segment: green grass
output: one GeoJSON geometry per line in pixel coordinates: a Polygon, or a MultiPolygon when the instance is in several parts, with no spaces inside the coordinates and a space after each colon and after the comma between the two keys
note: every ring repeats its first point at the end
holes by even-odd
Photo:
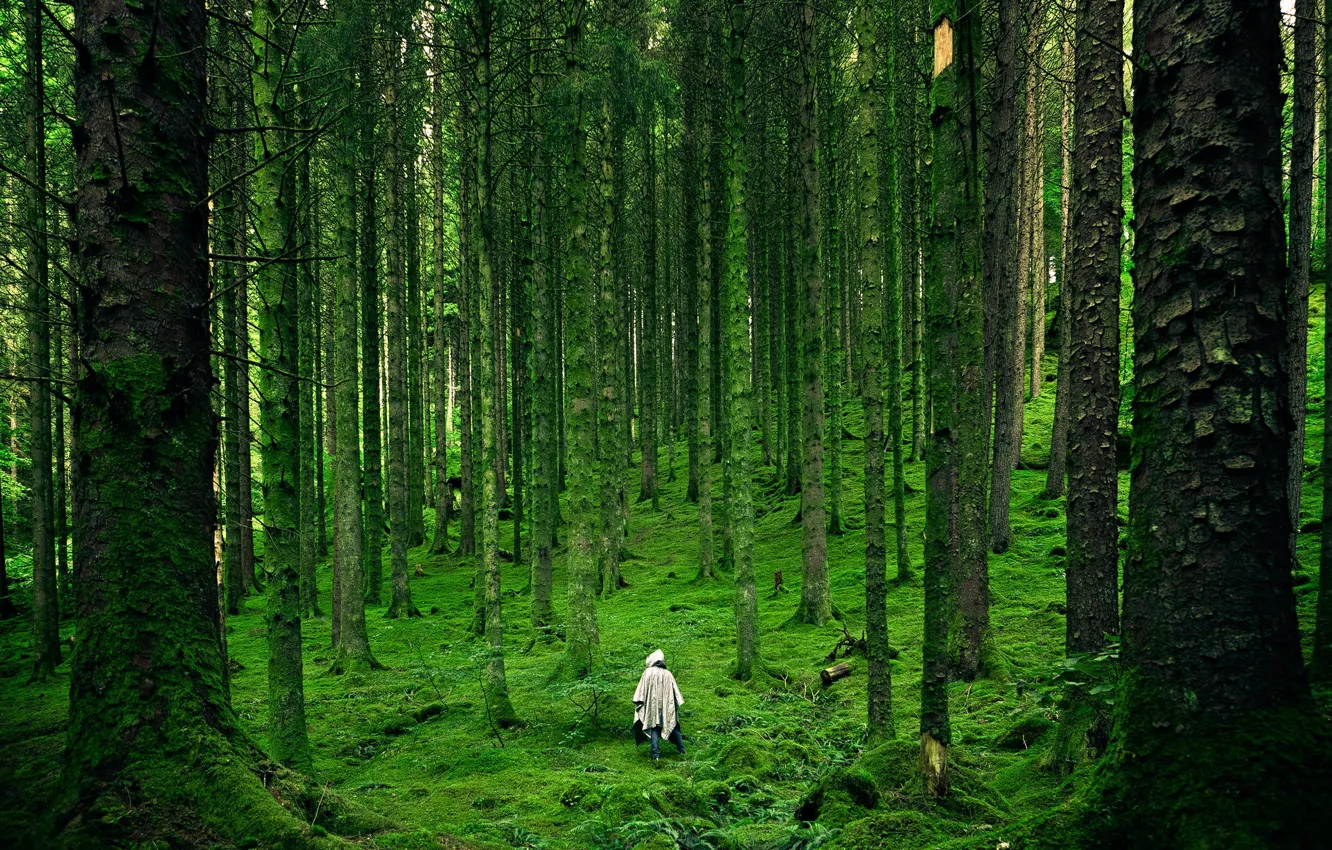
{"type": "MultiPolygon", "coordinates": [[[[573,686],[553,681],[562,644],[532,641],[525,565],[503,564],[506,665],[513,704],[527,726],[496,738],[487,722],[480,690],[481,643],[464,632],[471,617],[473,561],[410,551],[409,564],[426,572],[411,584],[422,619],[385,621],[382,608],[369,611],[371,645],[386,669],[365,675],[329,676],[329,619],[304,623],[307,712],[317,781],[401,825],[363,842],[373,847],[435,847],[441,833],[460,837],[464,846],[571,848],[922,848],[957,844],[992,847],[1016,833],[1013,825],[1071,799],[1084,779],[1081,771],[1068,781],[1037,766],[1057,720],[1058,689],[1052,684],[1063,655],[1063,502],[1043,500],[1044,468],[1020,468],[1013,477],[1011,551],[990,558],[993,627],[1007,675],[952,685],[955,794],[940,806],[923,799],[914,761],[919,703],[922,592],[919,585],[891,586],[888,602],[890,643],[902,652],[892,667],[896,740],[865,757],[865,669],[857,656],[854,675],[824,690],[817,675],[841,630],[786,624],[798,601],[801,545],[797,498],[784,498],[771,468],[759,468],[755,484],[762,654],[790,683],[756,689],[733,680],[735,640],[729,580],[697,582],[697,508],[684,500],[686,452],[682,442],[676,449],[676,480],[668,483],[663,450],[661,509],[632,505],[627,548],[639,557],[622,565],[629,587],[598,603],[602,652],[591,679],[573,686]],[[631,695],[645,655],[660,646],[687,700],[681,712],[689,753],[681,759],[668,749],[657,769],[630,737],[631,695]],[[795,812],[817,796],[818,820],[802,826],[795,812]],[[772,573],[782,569],[789,593],[772,595],[772,573]]],[[[48,683],[27,685],[28,623],[24,617],[0,627],[0,824],[19,825],[39,817],[58,779],[67,705],[67,665],[48,683]]],[[[864,623],[863,455],[861,441],[847,441],[843,453],[846,533],[828,541],[833,600],[856,637],[864,623]]],[[[262,743],[266,734],[266,680],[262,598],[249,598],[244,613],[227,620],[234,704],[246,728],[262,743]]],[[[1054,399],[1054,383],[1026,406],[1023,465],[1044,466],[1054,399]]],[[[1312,344],[1309,462],[1321,454],[1322,298],[1316,294],[1312,344]]],[[[923,464],[908,464],[908,527],[913,565],[920,570],[924,517],[923,464]]],[[[1301,538],[1300,616],[1311,626],[1319,535],[1310,532],[1301,538]]],[[[1304,515],[1318,517],[1320,481],[1309,473],[1304,515]]],[[[564,610],[563,554],[556,556],[556,610],[564,610]]],[[[846,427],[862,432],[858,403],[846,405],[846,427]]],[[[326,562],[319,573],[325,608],[331,576],[326,562]]],[[[1127,514],[1128,479],[1121,476],[1121,512],[1127,514]]],[[[637,492],[636,472],[626,470],[631,495],[637,492]]]]}

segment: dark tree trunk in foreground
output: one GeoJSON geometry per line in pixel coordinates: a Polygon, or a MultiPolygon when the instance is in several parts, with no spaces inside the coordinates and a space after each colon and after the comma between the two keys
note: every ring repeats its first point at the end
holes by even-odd
{"type": "Polygon", "coordinates": [[[1282,356],[1286,341],[1280,135],[1281,122],[1279,2],[1137,0],[1134,5],[1135,107],[1135,399],[1129,552],[1125,567],[1122,665],[1110,762],[1105,779],[1124,839],[1131,847],[1316,846],[1326,839],[1329,779],[1324,758],[1330,735],[1312,707],[1301,661],[1287,534],[1286,461],[1292,423],[1287,372],[1282,356]],[[1254,758],[1257,749],[1279,757],[1254,758]]]}
{"type": "Polygon", "coordinates": [[[1123,0],[1078,0],[1074,75],[1076,144],[1072,153],[1071,242],[1065,278],[1071,300],[1068,376],[1070,414],[1066,581],[1067,589],[1066,648],[1069,654],[1092,652],[1102,646],[1107,635],[1118,634],[1118,474],[1116,460],[1119,401],[1119,333],[1120,245],[1122,210],[1122,120],[1124,99],[1121,68],[1123,0]]]}
{"type": "Polygon", "coordinates": [[[76,34],[87,55],[77,66],[79,256],[86,260],[80,282],[79,337],[85,371],[76,391],[75,448],[78,468],[75,560],[78,640],[71,669],[68,745],[63,784],[73,829],[87,829],[89,845],[102,843],[111,825],[94,812],[124,812],[123,787],[135,787],[135,801],[149,799],[192,809],[225,840],[292,846],[308,837],[307,825],[286,814],[249,768],[254,756],[228,700],[212,548],[216,509],[212,486],[216,428],[210,397],[206,215],[205,68],[206,17],[202,0],[166,0],[153,6],[95,0],[75,4],[76,34]]]}
{"type": "Polygon", "coordinates": [[[384,512],[382,452],[381,358],[380,353],[381,320],[383,309],[379,279],[378,212],[376,202],[376,162],[380,159],[375,130],[380,94],[373,42],[376,32],[374,24],[368,23],[364,41],[358,45],[358,72],[361,83],[360,145],[361,189],[360,217],[361,351],[363,467],[363,565],[365,602],[376,607],[382,603],[384,512]]]}
{"type": "Polygon", "coordinates": [[[1057,318],[1059,343],[1056,401],[1044,498],[1057,499],[1066,492],[1068,441],[1070,428],[1070,406],[1069,363],[1072,326],[1070,316],[1072,305],[1068,271],[1068,250],[1070,242],[1072,161],[1071,152],[1073,143],[1072,126],[1074,103],[1072,79],[1074,71],[1074,51],[1071,27],[1066,27],[1062,48],[1062,65],[1065,82],[1061,89],[1061,199],[1059,279],[1059,302],[1057,318]]]}

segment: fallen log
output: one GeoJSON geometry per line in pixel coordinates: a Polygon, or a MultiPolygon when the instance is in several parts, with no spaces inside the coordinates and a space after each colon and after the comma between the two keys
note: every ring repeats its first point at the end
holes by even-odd
{"type": "Polygon", "coordinates": [[[848,676],[852,673],[852,666],[848,663],[843,662],[821,670],[820,677],[825,688],[839,680],[848,676]]]}

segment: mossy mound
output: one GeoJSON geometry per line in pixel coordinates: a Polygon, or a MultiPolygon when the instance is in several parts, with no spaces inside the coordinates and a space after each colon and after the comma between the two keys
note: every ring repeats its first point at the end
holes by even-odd
{"type": "Polygon", "coordinates": [[[912,850],[916,848],[934,847],[951,837],[940,829],[940,822],[923,812],[914,810],[894,810],[877,812],[847,825],[833,845],[838,850],[912,850]]]}
{"type": "MultiPolygon", "coordinates": [[[[688,781],[675,777],[665,777],[646,786],[629,783],[618,784],[611,787],[600,804],[595,803],[597,792],[585,794],[576,804],[585,810],[592,811],[588,806],[596,805],[604,824],[613,827],[632,822],[651,821],[664,817],[683,821],[695,819],[708,820],[711,816],[711,808],[708,801],[688,781]]],[[[571,789],[566,794],[576,793],[571,789]]]]}
{"type": "Polygon", "coordinates": [[[801,821],[816,822],[825,827],[842,827],[866,818],[879,811],[929,813],[930,822],[946,829],[945,820],[967,824],[1004,822],[1008,805],[1002,796],[988,788],[978,765],[974,764],[965,749],[956,746],[950,749],[950,789],[948,794],[937,800],[927,797],[919,767],[919,750],[913,743],[896,739],[867,752],[851,765],[833,770],[818,781],[797,805],[796,816],[801,821]]]}
{"type": "Polygon", "coordinates": [[[752,775],[762,777],[770,776],[772,772],[772,761],[762,749],[759,743],[750,738],[738,738],[727,743],[717,755],[716,764],[733,775],[752,775]]]}

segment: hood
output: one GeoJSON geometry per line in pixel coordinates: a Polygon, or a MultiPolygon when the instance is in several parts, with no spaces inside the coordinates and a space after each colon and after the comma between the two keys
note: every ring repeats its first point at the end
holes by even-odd
{"type": "Polygon", "coordinates": [[[645,661],[645,667],[649,668],[660,662],[664,664],[664,654],[662,650],[657,649],[648,656],[645,661]]]}

